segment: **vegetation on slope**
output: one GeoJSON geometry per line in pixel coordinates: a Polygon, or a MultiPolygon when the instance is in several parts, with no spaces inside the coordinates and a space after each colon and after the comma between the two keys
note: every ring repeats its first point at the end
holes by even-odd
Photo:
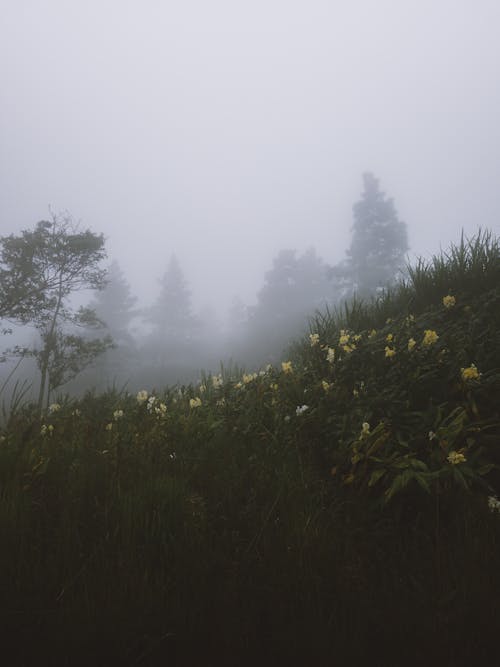
{"type": "Polygon", "coordinates": [[[41,417],[29,406],[14,413],[1,436],[0,459],[2,553],[0,557],[1,617],[11,664],[173,664],[224,664],[286,661],[290,664],[360,664],[369,659],[376,664],[461,664],[472,658],[491,660],[500,609],[499,535],[500,349],[500,245],[489,233],[484,233],[409,271],[409,281],[371,304],[351,303],[342,312],[319,314],[311,323],[311,336],[293,345],[283,364],[253,373],[230,371],[204,378],[199,385],[140,392],[137,396],[115,391],[74,401],[62,398],[41,417]]]}

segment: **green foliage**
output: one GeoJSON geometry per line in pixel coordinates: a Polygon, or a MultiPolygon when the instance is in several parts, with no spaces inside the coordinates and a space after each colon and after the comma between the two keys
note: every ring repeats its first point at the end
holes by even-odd
{"type": "MultiPolygon", "coordinates": [[[[254,664],[265,649],[281,664],[331,664],[332,655],[344,664],[398,664],[411,632],[414,664],[425,664],[430,654],[442,664],[463,664],[473,658],[490,665],[496,650],[500,590],[498,524],[500,406],[500,286],[494,281],[483,289],[500,265],[498,252],[478,275],[476,265],[468,265],[453,295],[431,274],[428,281],[437,285],[426,306],[417,289],[404,285],[369,305],[357,301],[339,312],[323,314],[311,322],[311,335],[295,345],[283,364],[248,373],[233,367],[217,375],[203,374],[200,384],[170,387],[161,392],[87,394],[80,402],[62,398],[41,415],[27,408],[16,412],[0,435],[0,526],[5,540],[0,562],[2,597],[38,641],[18,642],[26,636],[7,611],[2,617],[7,639],[21,643],[20,665],[32,647],[59,664],[67,654],[87,665],[99,644],[103,663],[190,664],[201,661],[194,646],[202,646],[204,664],[254,664]]],[[[452,269],[429,265],[428,274],[452,269]]]]}
{"type": "Polygon", "coordinates": [[[38,404],[41,410],[46,395],[48,403],[52,391],[77,374],[99,354],[111,345],[111,338],[90,341],[63,327],[94,327],[99,324],[92,309],[82,308],[75,312],[68,303],[69,296],[82,289],[101,289],[105,283],[105,270],[99,266],[106,255],[103,236],[94,234],[89,230],[79,231],[68,216],[62,217],[53,216],[52,221],[40,221],[33,231],[25,230],[17,237],[13,235],[0,238],[1,256],[2,287],[0,291],[0,315],[25,324],[33,324],[40,334],[41,347],[29,353],[36,358],[41,375],[38,404]]]}

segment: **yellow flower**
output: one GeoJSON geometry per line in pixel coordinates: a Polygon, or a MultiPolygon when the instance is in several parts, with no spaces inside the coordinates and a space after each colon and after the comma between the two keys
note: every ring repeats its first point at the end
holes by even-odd
{"type": "Polygon", "coordinates": [[[346,345],[349,341],[350,337],[349,333],[345,330],[341,330],[340,333],[339,341],[339,345],[346,345]]]}
{"type": "Polygon", "coordinates": [[[341,345],[342,350],[348,354],[355,350],[356,349],[356,345],[352,343],[351,344],[347,344],[341,345]]]}
{"type": "Polygon", "coordinates": [[[292,362],[290,361],[285,361],[287,362],[282,362],[281,365],[283,373],[288,374],[294,373],[293,372],[292,362]]]}
{"type": "Polygon", "coordinates": [[[335,349],[333,348],[327,347],[327,354],[326,359],[328,362],[333,364],[335,359],[335,349]]]}
{"type": "Polygon", "coordinates": [[[325,380],[322,380],[322,387],[325,392],[327,392],[331,389],[332,385],[325,380]]]}
{"type": "Polygon", "coordinates": [[[413,351],[416,345],[416,341],[412,338],[411,337],[408,341],[408,343],[407,347],[409,352],[413,351]]]}
{"type": "Polygon", "coordinates": [[[215,388],[221,387],[223,383],[223,379],[221,375],[214,375],[216,376],[212,376],[212,386],[215,388]]]}
{"type": "Polygon", "coordinates": [[[374,329],[372,329],[368,334],[368,338],[372,338],[376,335],[377,331],[374,329]]]}
{"type": "Polygon", "coordinates": [[[422,340],[422,345],[426,346],[430,346],[436,343],[439,337],[435,330],[425,330],[424,333],[423,342],[422,340]]]}
{"type": "Polygon", "coordinates": [[[388,358],[395,356],[396,352],[396,350],[395,349],[388,346],[386,346],[385,349],[385,357],[388,358]]]}
{"type": "Polygon", "coordinates": [[[388,333],[386,337],[386,342],[388,342],[389,343],[393,341],[394,337],[392,333],[388,333]]]}
{"type": "Polygon", "coordinates": [[[361,334],[357,334],[353,336],[353,340],[356,342],[359,342],[360,341],[362,337],[361,334]]]}
{"type": "Polygon", "coordinates": [[[113,417],[115,421],[119,420],[119,419],[123,418],[124,414],[123,410],[119,409],[121,410],[115,410],[113,414],[113,417]]]}
{"type": "Polygon", "coordinates": [[[451,451],[448,456],[447,459],[450,464],[455,465],[466,462],[466,458],[463,453],[454,451],[451,451]]]}
{"type": "Polygon", "coordinates": [[[461,368],[461,374],[462,380],[466,382],[472,380],[479,380],[480,374],[476,366],[473,364],[470,366],[465,368],[461,368]]]}
{"type": "Polygon", "coordinates": [[[318,333],[313,333],[309,335],[310,343],[311,347],[315,346],[319,343],[320,337],[318,333]]]}
{"type": "Polygon", "coordinates": [[[107,424],[105,428],[106,431],[111,431],[113,429],[113,425],[111,422],[107,424]]]}
{"type": "Polygon", "coordinates": [[[189,402],[190,407],[191,409],[199,407],[202,405],[202,402],[200,398],[198,397],[194,398],[191,398],[189,402]]]}
{"type": "Polygon", "coordinates": [[[277,383],[273,383],[271,384],[270,385],[270,389],[273,391],[278,391],[279,387],[277,383]]]}
{"type": "Polygon", "coordinates": [[[446,295],[448,296],[443,297],[442,302],[445,308],[449,309],[455,306],[456,305],[456,301],[455,297],[451,295],[446,295]]]}
{"type": "Polygon", "coordinates": [[[386,324],[390,324],[392,321],[392,317],[391,319],[390,317],[386,319],[386,324]]]}
{"type": "Polygon", "coordinates": [[[48,408],[50,413],[53,413],[58,411],[61,409],[61,405],[58,403],[52,403],[48,408]]]}
{"type": "Polygon", "coordinates": [[[243,374],[242,379],[244,384],[247,384],[251,382],[257,378],[257,373],[252,373],[254,374],[243,374]]]}

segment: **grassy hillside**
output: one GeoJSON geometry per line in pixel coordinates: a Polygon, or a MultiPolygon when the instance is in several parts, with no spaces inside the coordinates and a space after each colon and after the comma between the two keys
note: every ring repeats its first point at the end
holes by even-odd
{"type": "Polygon", "coordinates": [[[2,645],[9,665],[293,664],[460,665],[472,660],[492,665],[500,622],[500,487],[500,244],[489,233],[482,234],[411,270],[407,283],[372,304],[351,304],[342,312],[317,315],[308,338],[293,345],[281,366],[248,373],[229,372],[205,377],[200,385],[139,392],[138,396],[112,392],[75,401],[62,399],[40,418],[29,406],[12,414],[0,442],[1,530],[0,572],[2,645]]]}

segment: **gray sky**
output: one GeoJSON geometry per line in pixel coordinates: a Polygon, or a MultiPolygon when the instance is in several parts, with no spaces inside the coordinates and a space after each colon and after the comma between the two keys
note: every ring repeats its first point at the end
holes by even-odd
{"type": "Polygon", "coordinates": [[[251,304],[278,249],[314,247],[329,263],[342,259],[351,239],[352,205],[360,196],[362,171],[373,170],[408,226],[412,252],[426,255],[458,239],[461,227],[473,234],[481,224],[500,234],[500,1],[491,0],[0,0],[0,235],[19,231],[48,216],[48,204],[56,211],[66,209],[86,227],[105,234],[110,257],[118,259],[137,295],[153,300],[170,254],[175,251],[190,283],[197,306],[214,301],[222,310],[235,292],[251,304]]]}

